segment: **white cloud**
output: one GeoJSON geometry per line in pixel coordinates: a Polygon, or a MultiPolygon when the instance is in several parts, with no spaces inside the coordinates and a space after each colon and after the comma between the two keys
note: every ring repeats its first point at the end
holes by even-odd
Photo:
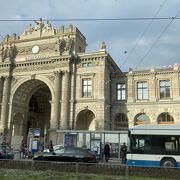
{"type": "MultiPolygon", "coordinates": [[[[37,19],[41,17],[45,19],[55,19],[78,18],[116,18],[139,17],[153,17],[162,4],[162,0],[151,1],[137,0],[139,1],[129,0],[77,0],[52,0],[22,0],[11,1],[11,0],[1,1],[1,8],[0,15],[1,19],[37,19]]],[[[106,42],[108,51],[109,51],[116,62],[119,66],[128,56],[128,59],[123,68],[125,70],[136,65],[145,54],[169,22],[166,20],[156,20],[151,25],[147,32],[140,40],[136,42],[147,26],[150,21],[98,21],[76,22],[52,22],[55,26],[68,25],[71,23],[78,27],[81,32],[86,36],[89,47],[86,49],[89,51],[93,51],[98,50],[102,41],[106,42]],[[131,54],[131,50],[135,45],[137,46],[131,54]],[[123,52],[127,50],[127,54],[123,52]]],[[[148,66],[152,64],[157,65],[165,65],[165,63],[172,64],[176,62],[179,63],[180,59],[179,48],[180,27],[179,20],[175,20],[161,38],[156,45],[140,65],[142,67],[148,66]]],[[[11,34],[15,32],[20,35],[30,22],[0,22],[0,35],[11,34]]],[[[173,17],[179,9],[180,5],[180,0],[174,0],[166,2],[157,16],[162,17],[173,17]]]]}

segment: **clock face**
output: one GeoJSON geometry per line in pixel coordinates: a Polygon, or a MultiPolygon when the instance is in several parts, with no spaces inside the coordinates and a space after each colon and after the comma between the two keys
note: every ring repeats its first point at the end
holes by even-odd
{"type": "Polygon", "coordinates": [[[39,46],[36,45],[32,47],[32,53],[36,54],[37,53],[38,53],[40,49],[39,46]]]}

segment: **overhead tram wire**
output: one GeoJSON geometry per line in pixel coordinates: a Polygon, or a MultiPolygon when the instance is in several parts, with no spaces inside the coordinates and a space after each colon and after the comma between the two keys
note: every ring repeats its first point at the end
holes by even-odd
{"type": "Polygon", "coordinates": [[[156,45],[162,36],[167,30],[171,24],[172,24],[179,14],[180,13],[180,9],[176,14],[174,18],[174,19],[171,20],[164,29],[159,35],[155,41],[150,48],[140,60],[136,66],[135,69],[137,69],[137,68],[144,60],[149,54],[156,45]]]}
{"type": "MultiPolygon", "coordinates": [[[[120,66],[120,68],[127,62],[130,56],[134,51],[137,47],[138,42],[140,42],[140,41],[149,29],[152,24],[153,23],[155,19],[152,19],[146,27],[141,35],[140,34],[136,41],[134,47],[132,48],[123,62],[120,66]]],[[[157,16],[167,1],[168,0],[164,0],[161,4],[157,11],[153,17],[153,18],[157,17],[157,16]]]]}
{"type": "MultiPolygon", "coordinates": [[[[77,18],[67,19],[43,19],[43,21],[52,21],[50,22],[57,21],[137,21],[154,20],[163,20],[180,19],[180,17],[144,17],[140,18],[136,17],[137,18],[79,18],[75,19],[77,18]]],[[[30,22],[35,21],[38,19],[0,19],[0,22],[30,22]]]]}

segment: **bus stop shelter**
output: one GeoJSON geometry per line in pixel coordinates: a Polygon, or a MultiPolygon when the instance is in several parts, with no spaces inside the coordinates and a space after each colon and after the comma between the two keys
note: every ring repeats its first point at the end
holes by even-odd
{"type": "Polygon", "coordinates": [[[103,155],[103,149],[105,144],[108,143],[110,146],[111,151],[110,149],[111,158],[116,158],[120,159],[120,149],[121,145],[125,142],[127,145],[128,139],[128,131],[125,130],[121,131],[94,131],[76,130],[57,130],[55,143],[57,144],[61,144],[64,146],[71,146],[82,147],[94,151],[101,159],[103,155]]]}

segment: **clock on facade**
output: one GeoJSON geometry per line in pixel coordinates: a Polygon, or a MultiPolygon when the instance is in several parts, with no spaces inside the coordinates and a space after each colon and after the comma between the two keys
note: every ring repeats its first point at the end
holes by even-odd
{"type": "Polygon", "coordinates": [[[36,45],[32,47],[32,52],[33,54],[37,54],[38,53],[40,49],[39,46],[36,45]]]}

